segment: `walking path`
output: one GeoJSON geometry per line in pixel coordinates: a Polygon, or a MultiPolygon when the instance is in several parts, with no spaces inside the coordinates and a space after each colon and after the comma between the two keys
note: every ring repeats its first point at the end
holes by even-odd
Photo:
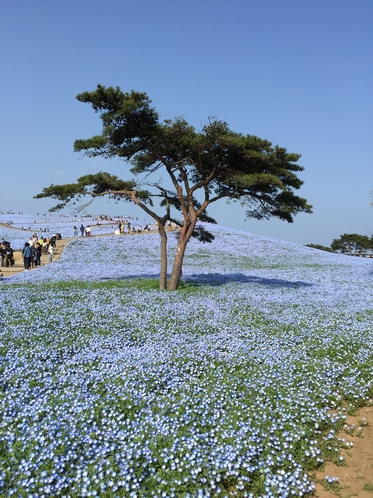
{"type": "MultiPolygon", "coordinates": [[[[25,270],[21,251],[14,251],[13,255],[14,255],[15,264],[13,266],[5,267],[0,267],[0,277],[8,277],[19,273],[25,270]]],[[[68,239],[56,240],[56,247],[53,258],[53,261],[57,261],[60,257],[62,253],[68,242],[74,239],[69,237],[68,239]]],[[[45,255],[41,254],[41,266],[49,264],[49,254],[45,255]]]]}

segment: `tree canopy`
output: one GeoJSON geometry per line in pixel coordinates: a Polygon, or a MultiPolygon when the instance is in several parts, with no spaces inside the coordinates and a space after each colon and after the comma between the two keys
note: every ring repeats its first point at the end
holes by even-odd
{"type": "Polygon", "coordinates": [[[356,234],[342,234],[339,239],[334,239],[330,247],[335,251],[345,254],[355,255],[364,253],[368,250],[373,248],[373,238],[370,239],[368,236],[356,234]]]}
{"type": "Polygon", "coordinates": [[[102,123],[102,133],[92,138],[75,140],[74,150],[90,157],[101,156],[107,158],[120,157],[132,166],[130,170],[136,179],[125,181],[104,172],[80,177],[76,183],[63,185],[52,185],[44,189],[36,198],[50,197],[60,201],[52,210],[61,209],[75,199],[84,196],[96,197],[105,195],[117,200],[122,199],[134,202],[157,222],[161,239],[161,259],[160,288],[167,288],[166,232],[165,223],[170,220],[180,227],[178,244],[168,288],[174,290],[178,288],[186,246],[192,236],[197,236],[204,241],[213,240],[210,233],[197,225],[197,221],[215,221],[208,217],[206,210],[213,203],[221,199],[240,202],[246,209],[246,216],[261,219],[276,217],[290,223],[298,212],[312,213],[312,208],[305,199],[295,195],[294,191],[299,189],[303,183],[296,175],[304,169],[298,163],[300,156],[261,138],[231,131],[225,122],[210,118],[202,130],[197,131],[181,117],[161,121],[148,96],[144,93],[132,91],[125,93],[116,88],[98,85],[95,91],[81,93],[76,97],[80,102],[89,103],[95,112],[99,113],[102,123]],[[155,211],[153,207],[156,198],[161,202],[162,214],[155,211]],[[169,181],[161,181],[164,172],[169,181]]]}

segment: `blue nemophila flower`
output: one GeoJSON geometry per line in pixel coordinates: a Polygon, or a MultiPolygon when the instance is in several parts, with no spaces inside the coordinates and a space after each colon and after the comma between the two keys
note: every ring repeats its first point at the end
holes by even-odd
{"type": "Polygon", "coordinates": [[[158,277],[158,235],[75,241],[67,247],[60,262],[1,282],[0,315],[4,324],[0,332],[0,494],[7,496],[181,496],[305,496],[315,489],[307,473],[323,462],[321,447],[326,442],[338,451],[343,441],[338,442],[334,432],[344,419],[343,402],[359,405],[370,395],[372,383],[371,321],[372,311],[371,262],[334,255],[214,226],[215,243],[207,247],[192,241],[186,259],[183,276],[190,290],[169,294],[148,289],[132,277],[158,277]]]}

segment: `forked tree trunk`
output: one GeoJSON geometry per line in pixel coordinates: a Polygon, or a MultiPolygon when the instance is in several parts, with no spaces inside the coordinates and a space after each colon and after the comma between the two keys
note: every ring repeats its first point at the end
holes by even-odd
{"type": "Polygon", "coordinates": [[[184,236],[182,239],[181,235],[177,247],[173,264],[172,272],[169,280],[167,288],[172,291],[177,290],[180,280],[182,273],[182,268],[185,251],[188,242],[190,237],[187,240],[184,236]]]}
{"type": "Polygon", "coordinates": [[[174,259],[172,271],[171,276],[169,280],[167,288],[172,291],[177,290],[180,280],[182,273],[182,266],[186,248],[189,241],[194,231],[196,225],[197,219],[194,215],[187,221],[181,231],[174,259]]]}
{"type": "Polygon", "coordinates": [[[161,259],[160,270],[160,276],[159,285],[160,289],[167,289],[167,235],[165,230],[164,225],[158,224],[158,228],[161,239],[160,252],[161,259]]]}

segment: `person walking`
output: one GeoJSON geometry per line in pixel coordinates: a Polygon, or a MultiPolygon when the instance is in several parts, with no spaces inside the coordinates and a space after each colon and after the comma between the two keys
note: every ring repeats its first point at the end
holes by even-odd
{"type": "Polygon", "coordinates": [[[6,246],[5,244],[5,249],[4,266],[9,267],[9,266],[13,266],[14,262],[13,255],[13,250],[9,242],[7,242],[6,246]]]}
{"type": "Polygon", "coordinates": [[[74,237],[77,237],[78,235],[78,230],[76,226],[74,226],[74,237]]]}
{"type": "Polygon", "coordinates": [[[34,246],[33,261],[34,267],[42,265],[41,264],[41,247],[39,243],[34,246]]]}
{"type": "Polygon", "coordinates": [[[9,246],[7,243],[5,247],[4,261],[4,265],[5,267],[9,267],[9,257],[10,253],[9,250],[9,246]]]}
{"type": "Polygon", "coordinates": [[[80,227],[81,234],[82,238],[84,236],[85,228],[82,223],[80,227]]]}
{"type": "Polygon", "coordinates": [[[4,267],[5,255],[5,245],[2,243],[0,243],[0,249],[1,263],[1,267],[4,267]]]}
{"type": "Polygon", "coordinates": [[[30,270],[30,266],[32,255],[32,250],[30,246],[29,242],[26,242],[24,247],[22,251],[22,254],[24,262],[24,266],[25,270],[30,270]]]}
{"type": "Polygon", "coordinates": [[[51,245],[48,250],[49,254],[49,263],[53,262],[54,248],[55,250],[54,246],[51,245]]]}

